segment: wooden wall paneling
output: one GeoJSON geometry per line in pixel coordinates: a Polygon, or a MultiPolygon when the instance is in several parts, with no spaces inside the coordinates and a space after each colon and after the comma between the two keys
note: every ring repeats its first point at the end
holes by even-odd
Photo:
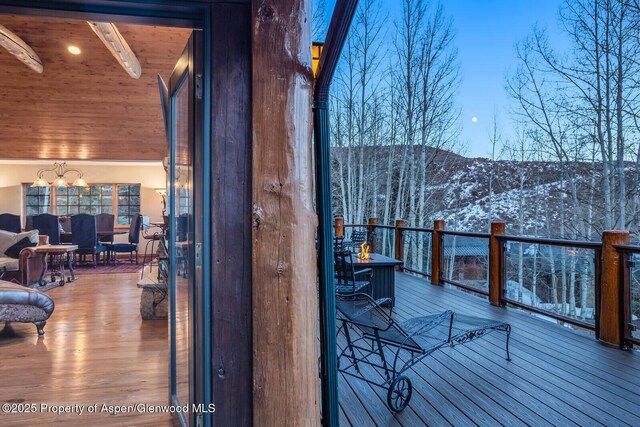
{"type": "Polygon", "coordinates": [[[43,60],[44,70],[41,75],[33,72],[2,48],[0,52],[0,158],[86,159],[133,160],[162,160],[166,151],[165,134],[157,85],[156,75],[169,76],[192,30],[187,29],[125,24],[118,24],[118,28],[140,60],[143,75],[137,80],[129,77],[85,21],[35,17],[0,15],[0,23],[27,41],[43,60]],[[75,57],[67,51],[68,45],[77,45],[83,52],[75,57]]]}
{"type": "Polygon", "coordinates": [[[310,0],[261,0],[252,3],[253,79],[253,278],[254,418],[260,426],[302,426],[319,424],[317,329],[317,270],[314,239],[318,221],[313,209],[312,173],[311,110],[313,79],[311,67],[310,0]]]}
{"type": "Polygon", "coordinates": [[[211,204],[211,270],[212,390],[217,411],[212,415],[215,426],[251,426],[253,422],[253,378],[251,252],[251,112],[251,8],[247,5],[216,4],[212,6],[212,34],[211,153],[211,204]]]}

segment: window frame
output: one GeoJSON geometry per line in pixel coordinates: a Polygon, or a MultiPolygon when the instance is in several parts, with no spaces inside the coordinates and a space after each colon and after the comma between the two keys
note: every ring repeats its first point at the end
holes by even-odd
{"type": "MultiPolygon", "coordinates": [[[[140,211],[142,207],[142,185],[139,183],[107,183],[90,183],[91,186],[112,186],[112,213],[115,217],[114,226],[115,229],[129,229],[130,224],[119,224],[117,220],[118,214],[118,186],[138,186],[140,189],[139,199],[140,197],[140,211]]],[[[53,186],[50,186],[49,199],[49,214],[58,215],[57,210],[57,187],[53,186]]],[[[26,218],[27,214],[27,191],[31,184],[32,183],[22,183],[23,189],[23,195],[22,199],[23,211],[26,218]]]]}
{"type": "MultiPolygon", "coordinates": [[[[25,218],[28,214],[28,207],[35,205],[30,205],[27,201],[29,197],[41,197],[41,196],[49,198],[49,211],[44,213],[51,213],[51,202],[52,192],[49,186],[49,195],[43,194],[31,195],[27,194],[31,184],[26,184],[24,188],[23,205],[23,211],[25,214],[25,218]]],[[[39,203],[35,206],[38,208],[43,207],[48,205],[44,204],[41,204],[39,203]]]]}
{"type": "MultiPolygon", "coordinates": [[[[141,213],[142,201],[142,188],[141,184],[135,184],[119,183],[113,185],[112,193],[113,211],[115,227],[125,228],[129,229],[131,221],[127,224],[120,224],[117,219],[121,216],[118,210],[119,209],[118,200],[120,196],[118,191],[119,187],[130,186],[139,186],[139,192],[138,196],[139,202],[139,213],[141,213]]],[[[132,197],[130,193],[128,196],[129,202],[132,197]]],[[[132,216],[133,215],[128,214],[130,221],[132,216]]],[[[127,206],[131,206],[130,202],[127,206]]]]}

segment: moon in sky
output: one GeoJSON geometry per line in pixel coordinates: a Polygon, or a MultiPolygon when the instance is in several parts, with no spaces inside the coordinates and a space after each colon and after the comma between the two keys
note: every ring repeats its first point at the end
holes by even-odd
{"type": "Polygon", "coordinates": [[[471,120],[474,124],[475,123],[478,121],[478,118],[476,117],[472,117],[471,120]]]}

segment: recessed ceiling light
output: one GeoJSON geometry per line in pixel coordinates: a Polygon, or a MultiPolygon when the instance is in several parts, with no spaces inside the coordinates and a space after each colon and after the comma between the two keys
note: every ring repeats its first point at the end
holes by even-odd
{"type": "Polygon", "coordinates": [[[79,47],[71,45],[73,46],[69,46],[68,49],[69,52],[74,55],[78,55],[82,52],[81,51],[79,47]]]}

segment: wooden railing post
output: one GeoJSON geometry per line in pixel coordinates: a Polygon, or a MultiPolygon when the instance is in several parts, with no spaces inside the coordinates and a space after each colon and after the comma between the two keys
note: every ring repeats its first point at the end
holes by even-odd
{"type": "Polygon", "coordinates": [[[491,235],[489,245],[489,299],[491,304],[497,306],[501,305],[504,286],[504,276],[503,272],[504,264],[504,245],[496,236],[505,234],[505,223],[501,222],[493,222],[491,225],[491,235]]]}
{"type": "Polygon", "coordinates": [[[600,340],[612,345],[621,346],[623,341],[623,314],[621,310],[622,305],[620,300],[623,287],[623,278],[621,272],[623,261],[623,255],[614,248],[614,245],[625,245],[629,244],[630,236],[628,231],[604,231],[602,237],[602,248],[600,304],[599,317],[599,331],[598,336],[600,340]]]}
{"type": "Polygon", "coordinates": [[[344,237],[344,218],[342,217],[335,217],[334,221],[335,237],[344,237]]]}
{"type": "MultiPolygon", "coordinates": [[[[404,255],[403,251],[404,247],[403,231],[401,228],[406,226],[406,221],[399,219],[395,220],[394,241],[395,250],[394,255],[395,259],[399,260],[404,262],[404,255]]],[[[396,271],[401,271],[403,267],[399,266],[395,266],[396,271]]]]}
{"type": "Polygon", "coordinates": [[[432,237],[432,246],[431,269],[431,283],[435,285],[439,285],[443,284],[442,280],[442,276],[444,261],[444,252],[443,237],[437,230],[445,230],[445,224],[444,220],[435,220],[434,223],[432,237]]]}
{"type": "Polygon", "coordinates": [[[375,217],[371,217],[367,220],[369,225],[367,229],[367,242],[369,242],[370,246],[369,248],[370,252],[375,252],[375,239],[372,239],[373,234],[374,235],[376,227],[375,226],[377,223],[377,218],[375,217]]]}

